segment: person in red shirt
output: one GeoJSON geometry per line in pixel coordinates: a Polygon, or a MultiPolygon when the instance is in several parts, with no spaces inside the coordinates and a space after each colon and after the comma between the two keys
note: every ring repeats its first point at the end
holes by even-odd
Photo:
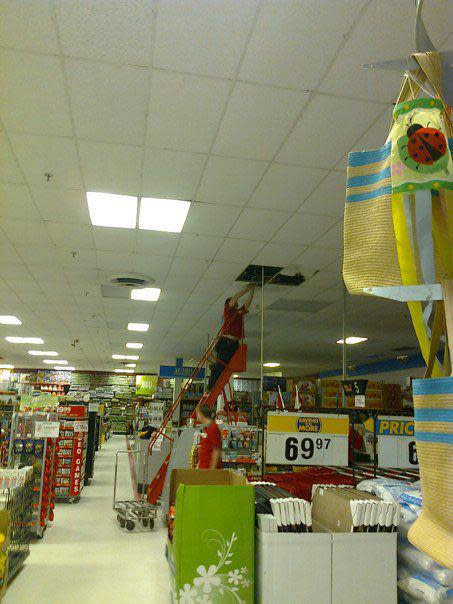
{"type": "Polygon", "coordinates": [[[205,426],[201,435],[201,440],[199,450],[199,461],[197,467],[199,469],[222,469],[222,450],[220,430],[217,424],[213,419],[215,410],[207,405],[202,405],[197,408],[197,417],[199,422],[205,426]]]}
{"type": "Polygon", "coordinates": [[[222,335],[217,344],[215,351],[218,361],[211,366],[211,373],[208,387],[210,391],[217,381],[223,370],[236,351],[240,342],[244,337],[244,317],[248,310],[252,302],[255,288],[255,284],[250,284],[233,296],[225,301],[223,315],[222,335]],[[239,299],[248,293],[247,301],[239,309],[238,304],[239,299]]]}

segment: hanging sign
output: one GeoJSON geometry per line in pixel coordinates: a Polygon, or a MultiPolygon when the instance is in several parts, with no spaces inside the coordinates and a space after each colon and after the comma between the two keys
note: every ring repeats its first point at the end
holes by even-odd
{"type": "Polygon", "coordinates": [[[379,416],[376,421],[376,433],[378,440],[378,466],[382,468],[418,468],[418,460],[414,430],[414,419],[403,416],[379,416]]]}
{"type": "Polygon", "coordinates": [[[266,459],[266,463],[294,465],[325,465],[348,466],[348,447],[349,419],[348,415],[314,413],[307,414],[286,412],[276,413],[269,412],[267,422],[266,459]]]}
{"type": "MultiPolygon", "coordinates": [[[[197,368],[188,366],[188,367],[183,366],[183,358],[177,358],[175,366],[160,365],[159,376],[163,378],[189,378],[195,370],[197,368]]],[[[194,377],[196,379],[204,379],[205,372],[204,368],[200,368],[197,373],[194,377]]]]}
{"type": "Polygon", "coordinates": [[[60,422],[46,421],[39,421],[35,423],[35,432],[34,434],[35,438],[57,438],[59,435],[60,426],[60,422]]]}
{"type": "Polygon", "coordinates": [[[81,490],[82,471],[84,447],[84,435],[79,433],[78,437],[75,433],[73,441],[72,461],[70,475],[70,495],[77,496],[81,490]]]}

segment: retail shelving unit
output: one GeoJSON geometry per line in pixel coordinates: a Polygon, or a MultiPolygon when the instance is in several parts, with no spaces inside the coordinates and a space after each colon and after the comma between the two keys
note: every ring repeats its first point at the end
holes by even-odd
{"type": "Polygon", "coordinates": [[[56,408],[60,422],[60,430],[57,453],[58,463],[56,475],[56,484],[55,489],[57,501],[66,501],[73,503],[79,500],[84,483],[87,448],[88,412],[86,405],[64,405],[56,408]]]}

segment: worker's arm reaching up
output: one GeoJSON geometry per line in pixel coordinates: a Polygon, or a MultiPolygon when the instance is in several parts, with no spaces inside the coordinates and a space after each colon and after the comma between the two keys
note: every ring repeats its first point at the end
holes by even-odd
{"type": "Polygon", "coordinates": [[[248,303],[248,307],[252,301],[254,289],[255,286],[253,284],[249,284],[249,285],[235,294],[235,295],[230,298],[229,302],[229,306],[232,308],[237,304],[240,298],[249,292],[250,292],[249,296],[250,302],[248,299],[244,306],[248,303]]]}
{"type": "Polygon", "coordinates": [[[249,292],[249,295],[246,301],[243,306],[244,311],[248,311],[249,308],[252,302],[254,295],[255,287],[257,287],[253,284],[249,284],[248,288],[249,292]]]}

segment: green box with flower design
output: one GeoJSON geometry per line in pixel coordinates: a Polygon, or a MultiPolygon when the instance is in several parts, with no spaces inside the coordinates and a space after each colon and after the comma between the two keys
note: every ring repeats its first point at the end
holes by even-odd
{"type": "MultiPolygon", "coordinates": [[[[217,603],[252,604],[254,599],[254,490],[240,474],[227,470],[174,470],[178,475],[173,543],[168,548],[170,566],[173,571],[173,599],[180,604],[217,603]]],[[[176,476],[171,485],[175,488],[176,476]]]]}

